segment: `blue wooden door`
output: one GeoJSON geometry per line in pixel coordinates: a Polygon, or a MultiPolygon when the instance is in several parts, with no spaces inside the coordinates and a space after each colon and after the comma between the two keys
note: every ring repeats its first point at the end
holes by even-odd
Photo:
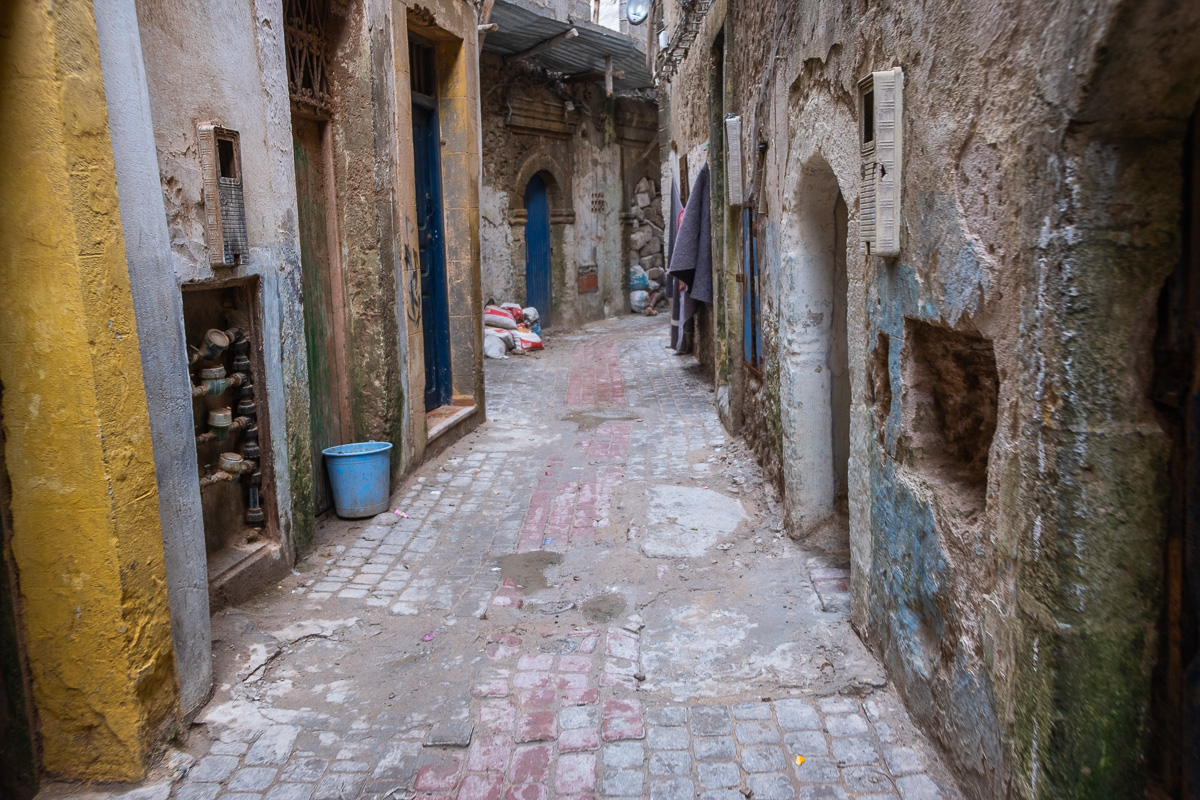
{"type": "Polygon", "coordinates": [[[442,218],[438,129],[436,111],[427,104],[414,97],[413,114],[413,133],[415,164],[419,257],[421,287],[425,374],[425,407],[427,411],[449,403],[451,398],[451,376],[448,305],[442,218]]]}
{"type": "Polygon", "coordinates": [[[524,206],[528,216],[525,230],[526,248],[526,305],[537,309],[543,328],[550,324],[552,307],[550,265],[550,229],[548,193],[542,177],[535,175],[529,182],[525,191],[524,206]]]}

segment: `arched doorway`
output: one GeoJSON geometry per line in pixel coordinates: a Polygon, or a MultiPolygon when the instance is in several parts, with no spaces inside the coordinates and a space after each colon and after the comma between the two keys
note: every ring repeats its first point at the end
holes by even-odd
{"type": "Polygon", "coordinates": [[[785,505],[791,526],[806,536],[819,533],[823,547],[837,551],[848,549],[847,497],[850,442],[850,379],[847,338],[847,288],[846,265],[847,208],[832,169],[818,157],[804,167],[784,233],[784,276],[780,326],[783,343],[781,363],[781,401],[783,420],[785,505]]]}
{"type": "Polygon", "coordinates": [[[535,175],[528,181],[524,196],[524,207],[527,215],[525,227],[526,259],[526,305],[537,309],[543,326],[549,326],[552,315],[551,270],[550,245],[550,216],[549,197],[546,184],[540,175],[535,175]]]}

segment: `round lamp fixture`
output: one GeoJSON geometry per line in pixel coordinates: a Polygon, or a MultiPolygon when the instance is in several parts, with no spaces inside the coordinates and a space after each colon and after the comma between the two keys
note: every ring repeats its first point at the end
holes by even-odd
{"type": "Polygon", "coordinates": [[[637,25],[645,21],[648,15],[650,4],[650,0],[628,0],[627,7],[627,18],[630,24],[637,25]]]}

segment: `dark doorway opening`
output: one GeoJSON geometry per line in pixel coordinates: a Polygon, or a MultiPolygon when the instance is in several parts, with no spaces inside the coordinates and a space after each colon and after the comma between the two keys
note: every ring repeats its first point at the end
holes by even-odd
{"type": "MultiPolygon", "coordinates": [[[[0,797],[26,800],[36,794],[38,787],[37,755],[32,734],[35,727],[32,720],[32,698],[25,666],[21,632],[19,627],[18,598],[15,567],[12,560],[10,548],[12,529],[9,500],[10,494],[9,480],[4,461],[5,448],[2,418],[0,416],[0,797]]],[[[0,399],[4,387],[0,384],[0,399]]]]}
{"type": "Polygon", "coordinates": [[[1200,480],[1200,457],[1196,443],[1200,430],[1200,393],[1196,384],[1200,375],[1200,157],[1200,106],[1196,107],[1188,127],[1182,162],[1182,255],[1174,271],[1166,280],[1159,298],[1153,395],[1161,423],[1172,444],[1169,466],[1169,497],[1166,515],[1165,596],[1153,699],[1153,743],[1150,751],[1157,763],[1152,773],[1162,795],[1192,800],[1200,797],[1200,480]]]}
{"type": "Polygon", "coordinates": [[[543,327],[548,326],[552,316],[550,233],[549,199],[547,187],[540,175],[534,175],[527,185],[524,198],[524,207],[527,213],[525,231],[526,253],[526,305],[537,308],[543,327]]]}

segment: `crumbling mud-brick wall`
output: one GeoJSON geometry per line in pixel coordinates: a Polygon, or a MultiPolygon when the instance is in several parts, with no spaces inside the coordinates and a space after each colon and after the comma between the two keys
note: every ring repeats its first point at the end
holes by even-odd
{"type": "MultiPolygon", "coordinates": [[[[1199,10],[1168,3],[1110,3],[1099,10],[1064,1],[1038,7],[1036,27],[1019,24],[1030,12],[1019,3],[953,5],[713,3],[688,56],[664,94],[664,139],[680,154],[712,145],[714,108],[743,117],[741,163],[758,221],[764,359],[761,378],[729,360],[730,422],[741,424],[771,472],[780,476],[792,535],[811,541],[846,504],[854,625],[885,662],[916,720],[943,745],[968,795],[980,797],[1140,796],[1149,778],[1150,680],[1159,649],[1166,441],[1150,400],[1149,377],[1158,293],[1179,256],[1182,136],[1200,94],[1199,10]],[[869,257],[859,244],[861,162],[858,82],[875,70],[905,70],[900,257],[869,257]],[[829,369],[838,346],[845,346],[849,371],[849,452],[845,501],[836,494],[836,403],[829,369]],[[847,207],[846,230],[838,232],[833,210],[839,195],[847,207]],[[717,98],[710,78],[717,63],[725,75],[717,98]],[[844,267],[827,254],[827,243],[844,252],[844,267]],[[846,314],[844,332],[829,323],[840,309],[846,314]]],[[[741,324],[708,329],[714,351],[741,352],[741,324]]],[[[716,311],[736,309],[740,288],[719,286],[716,311]]],[[[725,248],[718,283],[736,274],[741,252],[725,248]]],[[[726,243],[739,240],[738,217],[726,213],[720,233],[726,243]]],[[[683,7],[672,3],[667,18],[678,21],[683,7]]]]}

